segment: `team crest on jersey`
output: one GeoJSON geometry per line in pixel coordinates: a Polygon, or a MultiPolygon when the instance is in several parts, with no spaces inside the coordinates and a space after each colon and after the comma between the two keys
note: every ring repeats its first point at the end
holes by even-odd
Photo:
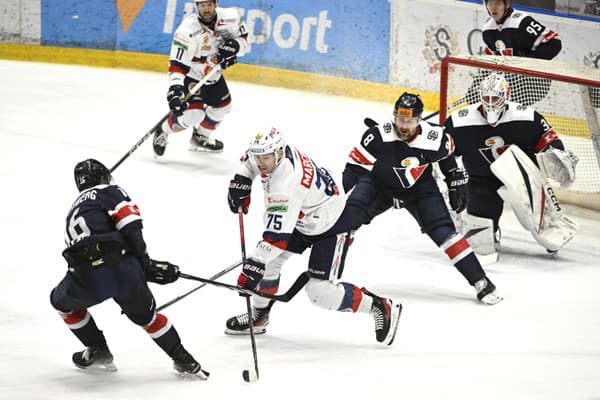
{"type": "Polygon", "coordinates": [[[486,147],[478,149],[480,153],[491,165],[508,147],[505,143],[503,138],[498,136],[494,136],[486,139],[484,143],[485,143],[486,147]]]}
{"type": "Polygon", "coordinates": [[[423,55],[428,64],[430,74],[436,73],[440,70],[441,62],[445,57],[460,53],[460,49],[458,42],[457,34],[446,25],[441,25],[437,26],[430,26],[425,29],[425,43],[423,53],[423,55]]]}
{"type": "Polygon", "coordinates": [[[403,188],[408,188],[414,185],[414,184],[421,176],[428,166],[428,164],[424,165],[420,165],[419,160],[415,157],[407,157],[400,162],[401,168],[397,167],[393,167],[394,172],[400,181],[403,188]]]}

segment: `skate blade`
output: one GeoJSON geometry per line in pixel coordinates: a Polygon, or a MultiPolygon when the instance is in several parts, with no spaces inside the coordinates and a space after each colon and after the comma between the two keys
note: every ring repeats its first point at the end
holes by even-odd
{"type": "MultiPolygon", "coordinates": [[[[235,336],[248,336],[250,335],[250,331],[249,329],[241,331],[236,330],[232,330],[226,327],[225,334],[235,336]]],[[[254,333],[255,335],[262,334],[266,333],[266,326],[261,326],[263,327],[254,327],[254,333]]]]}
{"type": "Polygon", "coordinates": [[[485,296],[480,300],[483,303],[487,305],[494,305],[502,301],[504,297],[499,296],[493,292],[485,296]]]}
{"type": "Polygon", "coordinates": [[[189,145],[188,150],[192,152],[209,153],[222,153],[223,151],[223,149],[217,150],[213,150],[206,148],[202,147],[190,146],[189,145]]]}
{"type": "Polygon", "coordinates": [[[84,367],[84,366],[75,365],[79,368],[88,371],[92,371],[111,372],[115,372],[118,370],[114,362],[109,363],[102,364],[98,363],[94,364],[84,367]]]}
{"type": "Polygon", "coordinates": [[[202,370],[201,370],[196,373],[180,372],[176,371],[176,373],[179,377],[180,379],[188,381],[195,381],[199,380],[202,381],[206,381],[208,378],[210,374],[209,372],[202,370]]]}
{"type": "Polygon", "coordinates": [[[402,310],[402,305],[399,303],[393,305],[391,311],[392,311],[391,324],[390,330],[384,341],[384,344],[388,345],[388,346],[392,344],[395,338],[399,322],[400,315],[402,310]]]}

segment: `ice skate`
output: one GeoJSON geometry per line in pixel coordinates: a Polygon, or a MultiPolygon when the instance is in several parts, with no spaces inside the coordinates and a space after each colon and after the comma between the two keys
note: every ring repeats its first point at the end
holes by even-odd
{"type": "Polygon", "coordinates": [[[390,345],[393,343],[396,333],[402,308],[401,303],[393,301],[390,299],[380,297],[370,292],[366,289],[362,288],[363,293],[372,297],[373,299],[373,304],[371,308],[370,315],[374,318],[376,338],[378,342],[390,345]]]}
{"type": "Polygon", "coordinates": [[[478,300],[485,304],[489,305],[493,305],[498,303],[504,299],[497,294],[495,285],[486,277],[478,281],[474,285],[476,291],[478,300]]]}
{"type": "Polygon", "coordinates": [[[84,369],[92,368],[95,369],[108,371],[112,372],[117,371],[117,368],[113,362],[113,357],[106,345],[98,345],[96,346],[89,346],[84,350],[73,354],[72,359],[73,363],[79,368],[84,369]]]}
{"type": "MultiPolygon", "coordinates": [[[[225,333],[229,335],[250,335],[248,313],[245,313],[231,318],[227,320],[225,333]]],[[[266,331],[266,327],[269,322],[269,313],[273,303],[272,301],[264,308],[252,308],[254,333],[257,334],[264,334],[266,331]]]]}
{"type": "Polygon", "coordinates": [[[198,131],[197,127],[193,127],[193,133],[190,139],[189,151],[208,152],[222,152],[224,147],[223,142],[215,139],[210,138],[203,134],[198,131]]]}
{"type": "Polygon", "coordinates": [[[164,155],[168,141],[167,142],[168,133],[164,132],[160,126],[154,133],[153,144],[153,148],[155,157],[160,157],[164,155]]]}
{"type": "Polygon", "coordinates": [[[176,371],[183,374],[190,375],[197,377],[202,380],[206,380],[210,374],[208,372],[201,369],[201,366],[185,348],[179,343],[171,356],[174,362],[173,366],[176,371]]]}

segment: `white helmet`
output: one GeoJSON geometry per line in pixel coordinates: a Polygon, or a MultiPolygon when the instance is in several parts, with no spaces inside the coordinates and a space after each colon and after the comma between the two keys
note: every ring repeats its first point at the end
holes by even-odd
{"type": "Polygon", "coordinates": [[[506,108],[506,102],[508,101],[510,94],[510,87],[503,75],[498,73],[492,73],[485,78],[480,87],[480,98],[484,114],[487,120],[492,126],[496,126],[499,120],[502,116],[506,108]]]}
{"type": "Polygon", "coordinates": [[[260,133],[256,134],[250,143],[248,150],[253,155],[263,155],[272,153],[276,154],[278,150],[283,148],[285,145],[283,137],[281,131],[274,127],[273,127],[265,131],[268,133],[260,133]]]}

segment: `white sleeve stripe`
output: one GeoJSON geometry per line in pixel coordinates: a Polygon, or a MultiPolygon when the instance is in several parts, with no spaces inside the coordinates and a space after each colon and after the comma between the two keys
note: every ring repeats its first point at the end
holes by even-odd
{"type": "Polygon", "coordinates": [[[132,214],[120,220],[116,225],[116,229],[119,230],[123,228],[125,226],[130,223],[138,220],[142,220],[141,216],[134,214],[132,214]]]}

